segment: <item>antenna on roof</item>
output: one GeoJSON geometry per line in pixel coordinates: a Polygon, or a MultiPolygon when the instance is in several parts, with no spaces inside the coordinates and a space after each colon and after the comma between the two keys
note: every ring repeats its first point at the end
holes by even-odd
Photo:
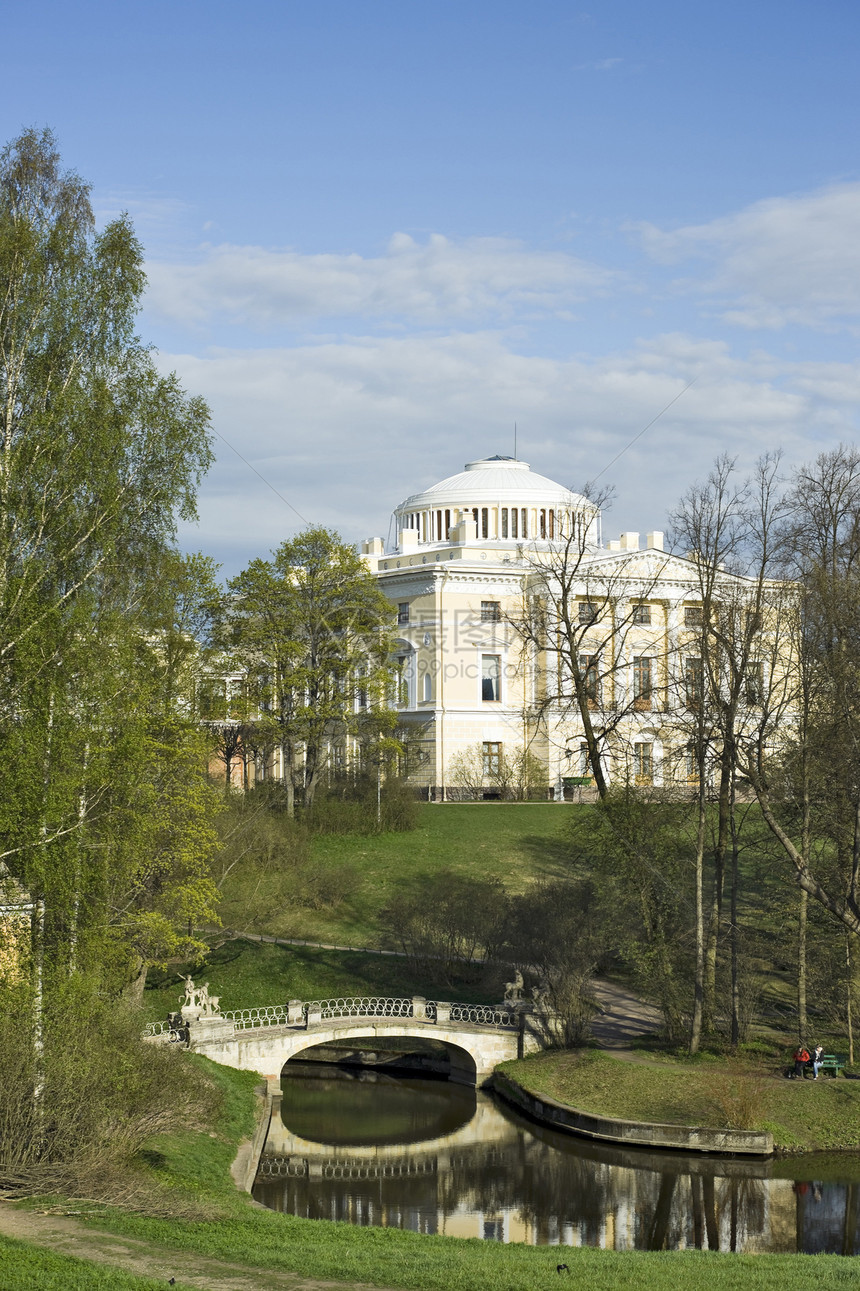
{"type": "Polygon", "coordinates": [[[514,460],[517,460],[517,424],[515,420],[514,427],[514,460]]]}

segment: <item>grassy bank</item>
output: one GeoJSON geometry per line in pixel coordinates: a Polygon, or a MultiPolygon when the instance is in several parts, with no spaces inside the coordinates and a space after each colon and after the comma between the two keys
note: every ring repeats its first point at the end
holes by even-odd
{"type": "MultiPolygon", "coordinates": [[[[165,1278],[140,1277],[83,1260],[62,1255],[0,1236],[0,1278],[3,1291],[106,1291],[163,1291],[165,1278]]],[[[187,1284],[177,1283],[174,1291],[188,1291],[187,1284]]]]}
{"type": "Polygon", "coordinates": [[[590,1112],[632,1120],[771,1131],[776,1147],[785,1151],[828,1151],[860,1148],[860,1082],[821,1077],[818,1082],[785,1080],[778,1065],[707,1058],[692,1062],[666,1057],[661,1060],[623,1061],[601,1052],[584,1051],[577,1053],[546,1053],[504,1064],[503,1069],[527,1089],[590,1112]]]}
{"type": "MultiPolygon", "coordinates": [[[[689,1291],[705,1280],[718,1291],[777,1291],[808,1286],[812,1279],[819,1288],[842,1287],[856,1274],[850,1261],[828,1256],[732,1256],[698,1252],[621,1253],[583,1248],[533,1247],[415,1234],[393,1229],[362,1229],[343,1224],[300,1219],[257,1210],[230,1184],[228,1165],[239,1139],[248,1132],[252,1121],[254,1077],[218,1067],[211,1072],[224,1094],[223,1110],[214,1131],[157,1139],[151,1144],[146,1171],[170,1195],[176,1212],[190,1205],[208,1210],[207,1219],[162,1219],[112,1210],[85,1221],[91,1226],[145,1239],[164,1248],[196,1252],[261,1269],[291,1271],[307,1277],[421,1291],[534,1291],[559,1282],[555,1267],[561,1257],[570,1267],[572,1281],[587,1282],[592,1291],[647,1285],[654,1291],[689,1291]]],[[[79,1283],[85,1289],[114,1285],[132,1291],[135,1283],[79,1283]]]]}
{"type": "MultiPolygon", "coordinates": [[[[197,981],[209,981],[213,994],[219,995],[224,1010],[280,1004],[289,999],[323,999],[341,996],[408,996],[428,993],[427,979],[414,971],[403,957],[323,950],[312,947],[287,947],[235,939],[213,951],[199,970],[189,966],[197,981]]],[[[168,972],[152,972],[143,1000],[146,1020],[160,1020],[179,1006],[184,969],[171,968],[168,972]]],[[[472,979],[453,983],[450,991],[435,992],[443,998],[467,999],[477,1003],[494,1001],[500,996],[490,981],[477,982],[472,979]]],[[[503,969],[496,974],[503,979],[503,969]]]]}
{"type": "MultiPolygon", "coordinates": [[[[348,875],[343,898],[335,906],[309,910],[296,903],[296,894],[289,889],[290,876],[285,874],[283,894],[274,893],[270,909],[255,925],[252,931],[345,945],[377,947],[380,943],[380,911],[393,896],[446,870],[473,877],[497,876],[512,891],[522,891],[533,877],[557,876],[562,866],[561,833],[572,812],[589,809],[576,806],[547,803],[529,804],[487,804],[422,804],[417,829],[405,833],[316,835],[311,842],[314,863],[348,875]]],[[[226,921],[232,923],[232,912],[249,907],[240,882],[228,880],[224,888],[226,921]]]]}

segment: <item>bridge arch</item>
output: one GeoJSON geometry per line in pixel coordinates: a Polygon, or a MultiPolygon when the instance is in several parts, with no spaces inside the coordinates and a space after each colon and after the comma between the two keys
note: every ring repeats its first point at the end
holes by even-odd
{"type": "Polygon", "coordinates": [[[425,1041],[430,1038],[442,1043],[449,1059],[450,1069],[448,1077],[452,1082],[475,1086],[479,1083],[479,1070],[483,1074],[480,1052],[473,1051],[480,1046],[470,1045],[468,1036],[459,1037],[455,1040],[438,1035],[428,1036],[428,1026],[419,1024],[410,1026],[405,1019],[397,1019],[397,1026],[381,1028],[378,1022],[356,1023],[350,1026],[338,1025],[290,1037],[289,1053],[285,1054],[280,1070],[280,1076],[291,1060],[298,1059],[309,1050],[329,1044],[342,1044],[360,1040],[378,1041],[381,1033],[398,1040],[416,1039],[425,1041]]]}

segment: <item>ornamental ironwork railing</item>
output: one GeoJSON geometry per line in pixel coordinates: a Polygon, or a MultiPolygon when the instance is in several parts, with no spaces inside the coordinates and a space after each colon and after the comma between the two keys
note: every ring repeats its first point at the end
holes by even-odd
{"type": "Polygon", "coordinates": [[[143,1035],[144,1039],[153,1039],[168,1043],[187,1043],[187,1034],[184,1027],[177,1027],[166,1020],[160,1022],[151,1022],[144,1028],[143,1035]]]}
{"type": "MultiPolygon", "coordinates": [[[[273,1027],[305,1027],[309,1024],[329,1020],[360,1018],[400,1018],[433,1023],[439,1021],[502,1028],[516,1029],[520,1024],[519,1012],[503,1007],[456,1002],[450,1004],[414,997],[338,997],[331,999],[275,1005],[226,1011],[216,1017],[232,1022],[235,1030],[258,1029],[273,1027]]],[[[164,1021],[149,1023],[143,1033],[146,1038],[168,1042],[188,1042],[187,1028],[164,1021]]]]}
{"type": "Polygon", "coordinates": [[[519,1016],[516,1012],[491,1006],[462,1003],[453,1003],[450,1007],[450,1021],[455,1022],[464,1022],[484,1026],[504,1027],[517,1028],[519,1024],[519,1016]]]}
{"type": "Polygon", "coordinates": [[[289,1025],[288,1007],[284,1005],[274,1005],[265,1007],[241,1009],[232,1011],[226,1011],[220,1016],[233,1021],[235,1030],[254,1029],[273,1026],[289,1025]]]}
{"type": "MultiPolygon", "coordinates": [[[[334,999],[308,1002],[304,1007],[306,1016],[313,1013],[325,1019],[360,1017],[399,1017],[410,1018],[414,1017],[414,1003],[412,998],[382,997],[341,997],[334,999]]],[[[435,1020],[435,1006],[427,1004],[424,1009],[427,1020],[435,1020]],[[432,1017],[429,1010],[433,1008],[432,1017]]]]}

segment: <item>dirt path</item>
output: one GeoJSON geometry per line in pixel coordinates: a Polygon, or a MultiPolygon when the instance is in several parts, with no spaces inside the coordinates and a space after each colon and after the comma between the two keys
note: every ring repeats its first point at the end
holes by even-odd
{"type": "Polygon", "coordinates": [[[623,988],[607,981],[595,980],[592,984],[594,994],[605,1011],[593,1019],[591,1026],[592,1035],[599,1047],[620,1052],[629,1050],[634,1039],[658,1032],[661,1022],[660,1011],[623,988]]]}
{"type": "Polygon", "coordinates": [[[74,1218],[61,1214],[42,1214],[18,1208],[7,1202],[0,1202],[0,1234],[49,1249],[55,1253],[71,1256],[122,1269],[126,1273],[163,1280],[167,1286],[171,1277],[176,1279],[176,1291],[192,1287],[204,1291],[343,1291],[347,1287],[359,1291],[372,1291],[368,1284],[349,1282],[340,1283],[226,1262],[196,1253],[155,1246],[151,1241],[117,1235],[86,1227],[74,1218]]]}

